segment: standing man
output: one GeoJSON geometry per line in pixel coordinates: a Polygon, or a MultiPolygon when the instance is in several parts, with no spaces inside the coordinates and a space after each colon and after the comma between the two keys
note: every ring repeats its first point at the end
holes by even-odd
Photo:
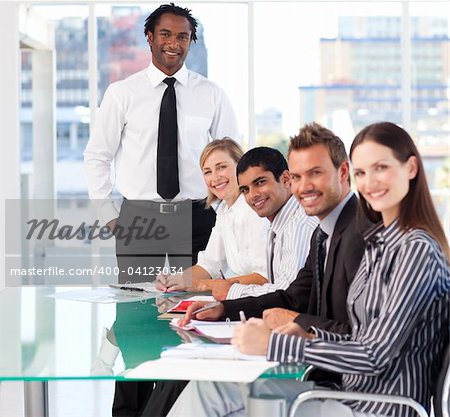
{"type": "MultiPolygon", "coordinates": [[[[192,42],[196,41],[197,21],[193,18],[189,9],[176,6],[172,3],[160,6],[146,20],[144,30],[151,52],[151,61],[148,68],[110,85],[106,91],[84,155],[89,195],[100,209],[101,220],[116,234],[116,251],[120,273],[119,282],[153,281],[164,264],[165,255],[169,254],[170,267],[179,270],[197,263],[197,253],[205,248],[215,221],[215,214],[212,209],[204,210],[206,190],[198,164],[199,157],[204,146],[213,138],[230,137],[239,140],[236,118],[227,97],[219,87],[202,76],[187,69],[184,62],[192,42]],[[119,214],[111,199],[113,184],[110,178],[114,161],[115,188],[125,198],[119,214]],[[143,229],[150,231],[142,236],[143,229]]],[[[154,384],[129,382],[116,385],[113,416],[138,416],[151,393],[154,384]]],[[[116,322],[108,340],[120,342],[121,330],[133,319],[132,308],[126,305],[118,305],[116,322]]]]}
{"type": "MultiPolygon", "coordinates": [[[[176,6],[172,3],[160,6],[146,20],[144,30],[152,55],[149,67],[109,86],[104,95],[90,139],[84,154],[87,179],[90,198],[96,200],[103,222],[118,235],[129,237],[126,249],[118,240],[117,247],[119,265],[122,260],[120,254],[130,257],[130,246],[136,245],[138,254],[143,256],[151,243],[138,242],[134,235],[130,242],[127,226],[133,225],[138,231],[137,214],[157,219],[167,227],[178,217],[186,217],[185,213],[192,208],[192,234],[188,237],[192,244],[192,258],[188,264],[196,263],[197,253],[205,247],[215,220],[214,210],[204,210],[206,190],[198,164],[201,151],[212,138],[230,137],[239,140],[237,122],[229,101],[222,89],[202,76],[187,69],[184,63],[192,42],[197,40],[197,21],[193,18],[189,9],[176,6]],[[115,171],[115,188],[124,198],[120,216],[123,223],[121,229],[117,228],[119,214],[111,198],[113,185],[110,179],[113,160],[115,171]],[[165,219],[170,216],[171,222],[165,219]]],[[[153,266],[163,266],[165,253],[170,252],[152,248],[153,258],[149,260],[153,266]]],[[[123,276],[121,281],[150,281],[154,276],[123,276]]],[[[181,237],[177,233],[177,239],[170,239],[172,244],[181,237]]],[[[158,249],[165,242],[158,241],[158,249]]],[[[142,227],[144,221],[138,218],[142,227]]]]}

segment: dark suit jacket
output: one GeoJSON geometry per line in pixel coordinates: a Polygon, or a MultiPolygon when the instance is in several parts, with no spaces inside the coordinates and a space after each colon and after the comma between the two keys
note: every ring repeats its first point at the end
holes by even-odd
{"type": "Polygon", "coordinates": [[[264,310],[269,308],[280,307],[302,313],[294,320],[306,330],[312,325],[339,333],[345,333],[349,332],[346,304],[348,289],[356,273],[364,251],[364,245],[362,233],[371,223],[360,218],[357,213],[358,200],[356,196],[352,196],[343,209],[336,223],[329,250],[325,267],[321,297],[321,303],[320,316],[317,316],[317,305],[315,267],[316,252],[313,248],[317,229],[313,234],[311,241],[311,249],[304,267],[299,272],[296,278],[286,290],[281,290],[257,297],[248,297],[240,299],[224,301],[224,316],[234,320],[239,320],[239,310],[244,311],[247,317],[261,317],[264,310]]]}

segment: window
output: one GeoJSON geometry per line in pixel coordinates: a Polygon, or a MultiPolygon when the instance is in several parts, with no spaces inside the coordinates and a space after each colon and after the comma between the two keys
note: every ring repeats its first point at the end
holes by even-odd
{"type": "MultiPolygon", "coordinates": [[[[286,151],[289,136],[297,132],[304,123],[315,120],[331,128],[349,145],[357,131],[369,123],[380,120],[388,120],[401,124],[404,105],[402,101],[402,8],[405,4],[399,1],[380,2],[256,1],[249,2],[209,2],[186,3],[200,23],[198,44],[192,47],[187,63],[190,68],[204,74],[224,88],[235,108],[244,137],[253,144],[274,146],[286,151]],[[256,120],[256,138],[248,138],[252,120],[256,120]]],[[[450,91],[448,62],[450,53],[448,3],[443,1],[408,2],[411,33],[411,60],[406,69],[411,71],[411,125],[408,129],[416,141],[425,159],[428,178],[434,193],[443,194],[443,218],[450,219],[449,194],[450,91]]],[[[82,154],[89,132],[89,87],[87,35],[89,6],[70,5],[41,5],[31,2],[36,11],[54,21],[56,30],[57,84],[58,161],[57,176],[60,191],[69,193],[72,186],[87,194],[83,175],[77,175],[80,184],[65,180],[66,164],[78,164],[81,174],[82,154]]],[[[109,84],[147,66],[150,58],[149,49],[143,34],[144,20],[157,4],[105,3],[100,1],[95,7],[98,34],[97,57],[99,101],[109,84]]],[[[32,159],[32,130],[31,101],[32,95],[31,54],[22,52],[22,159],[26,162],[32,159]]]]}

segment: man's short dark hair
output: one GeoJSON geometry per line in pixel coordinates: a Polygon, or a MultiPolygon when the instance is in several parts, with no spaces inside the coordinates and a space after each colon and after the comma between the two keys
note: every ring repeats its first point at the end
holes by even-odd
{"type": "Polygon", "coordinates": [[[148,16],[145,22],[144,31],[145,36],[147,36],[149,32],[154,33],[155,26],[158,24],[160,19],[162,15],[168,13],[184,17],[189,21],[191,29],[191,41],[196,42],[197,40],[197,29],[198,23],[196,19],[192,16],[190,9],[177,6],[173,3],[168,4],[164,4],[159,7],[148,16]]]}
{"type": "Polygon", "coordinates": [[[251,167],[260,167],[265,171],[270,171],[278,182],[283,172],[288,169],[287,161],[282,154],[278,150],[268,147],[256,147],[248,151],[243,155],[238,164],[236,170],[238,176],[249,169],[251,167]]]}

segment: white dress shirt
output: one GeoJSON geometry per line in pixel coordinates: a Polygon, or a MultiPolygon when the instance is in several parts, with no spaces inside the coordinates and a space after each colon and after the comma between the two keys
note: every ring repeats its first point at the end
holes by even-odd
{"type": "Polygon", "coordinates": [[[206,249],[198,254],[198,260],[197,264],[207,271],[213,279],[221,277],[220,270],[224,271],[229,270],[236,276],[258,273],[265,277],[267,276],[266,267],[266,243],[269,221],[265,218],[260,218],[252,208],[247,204],[242,193],[232,206],[228,207],[223,200],[217,210],[216,222],[209,239],[206,249]]]}
{"type": "Polygon", "coordinates": [[[233,284],[230,288],[226,299],[233,299],[251,296],[258,296],[272,292],[281,289],[285,290],[296,277],[299,270],[304,266],[309,250],[311,237],[319,221],[315,218],[307,215],[295,196],[291,196],[275,217],[270,227],[275,234],[273,257],[273,272],[274,282],[261,285],[251,284],[253,285],[233,284]]]}
{"type": "MultiPolygon", "coordinates": [[[[161,102],[164,91],[167,87],[163,81],[167,76],[151,63],[148,68],[112,84],[107,88],[101,105],[84,155],[89,195],[91,199],[97,200],[103,223],[118,217],[118,213],[111,199],[113,184],[119,193],[128,199],[162,201],[156,190],[157,175],[156,170],[157,144],[159,116],[161,102]],[[111,178],[111,166],[113,159],[115,178],[111,178]]],[[[180,191],[174,200],[203,199],[206,195],[206,189],[199,166],[199,157],[204,147],[210,140],[228,136],[240,142],[236,118],[229,101],[222,89],[201,75],[189,70],[184,66],[174,75],[177,106],[179,175],[180,191]]]]}

